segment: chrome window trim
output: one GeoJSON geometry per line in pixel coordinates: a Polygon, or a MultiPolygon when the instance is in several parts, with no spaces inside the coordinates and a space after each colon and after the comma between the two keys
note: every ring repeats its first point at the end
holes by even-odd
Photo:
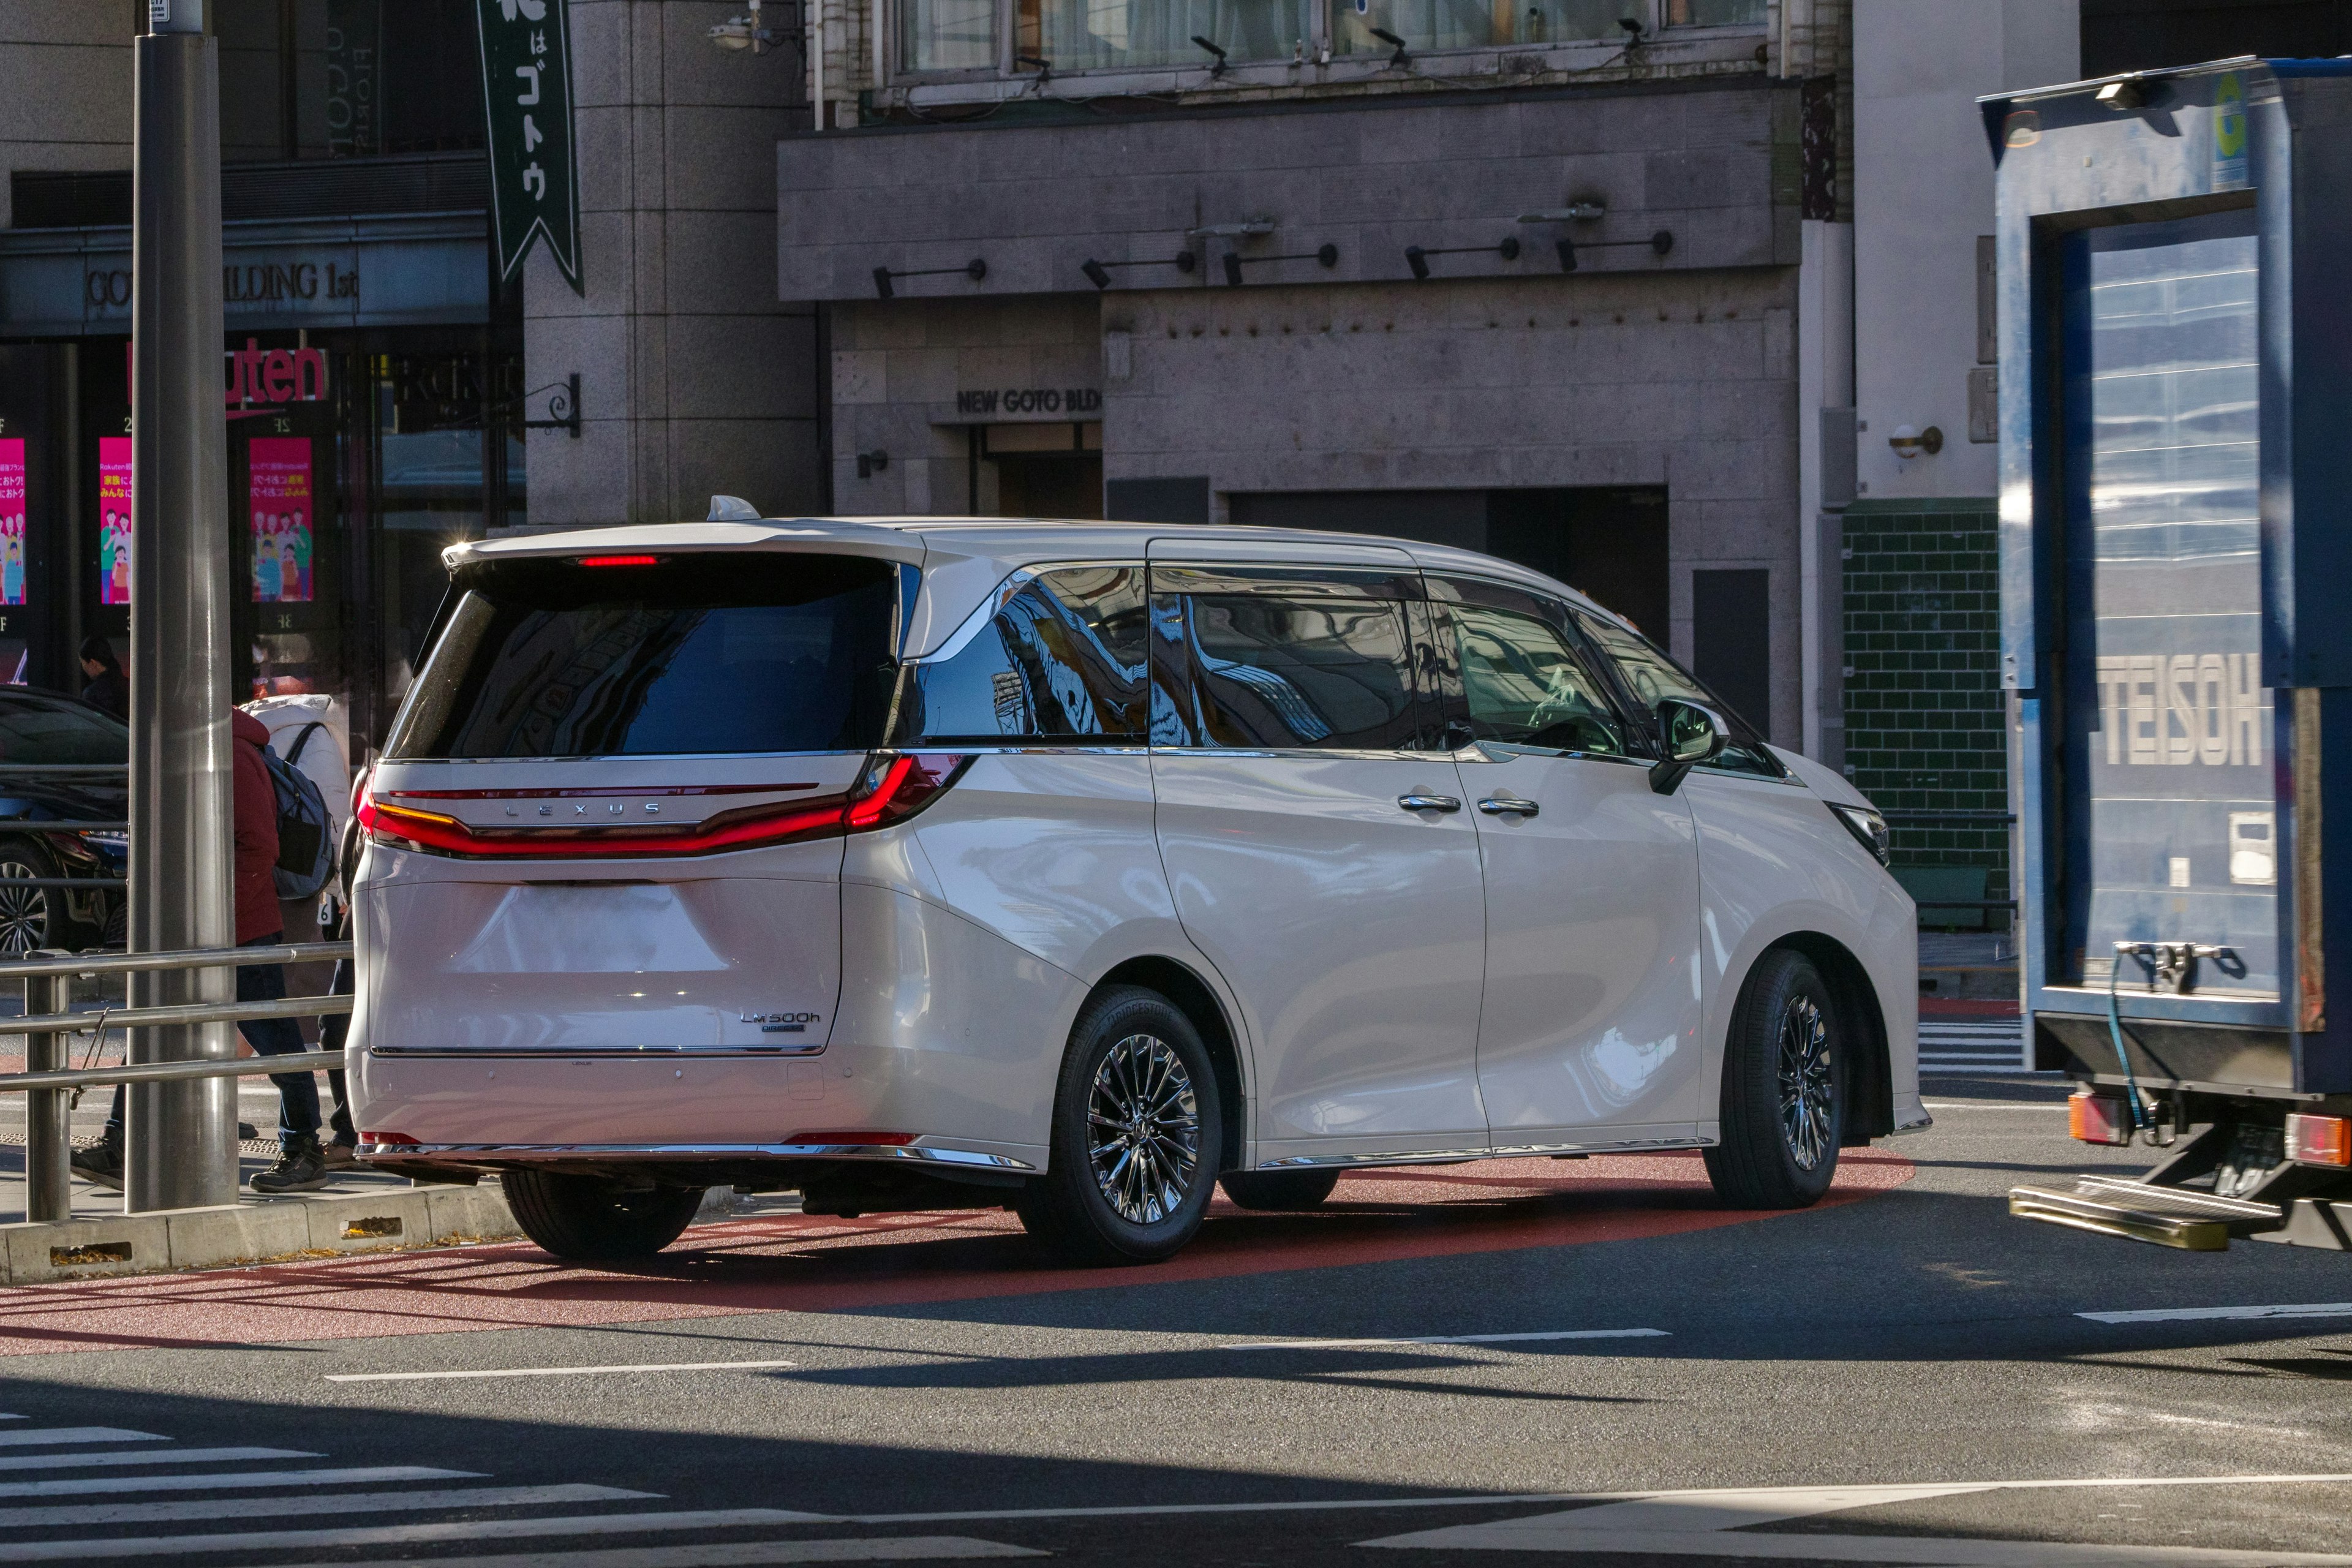
{"type": "Polygon", "coordinates": [[[612,1143],[546,1144],[436,1144],[362,1145],[360,1159],[397,1163],[430,1159],[462,1163],[554,1162],[569,1160],[623,1161],[725,1161],[752,1158],[810,1158],[886,1161],[1010,1171],[1034,1171],[1037,1167],[1009,1156],[951,1147],[910,1145],[751,1143],[721,1144],[612,1143]]]}
{"type": "Polygon", "coordinates": [[[369,1058],[418,1059],[577,1060],[602,1059],[671,1060],[677,1059],[807,1058],[822,1055],[827,1047],[822,1043],[776,1046],[737,1045],[733,1046],[566,1047],[481,1048],[438,1047],[373,1046],[367,1048],[369,1058]]]}

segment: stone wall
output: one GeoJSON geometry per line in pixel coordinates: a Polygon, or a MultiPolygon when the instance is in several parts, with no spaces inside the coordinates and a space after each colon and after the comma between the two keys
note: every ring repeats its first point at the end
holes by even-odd
{"type": "MultiPolygon", "coordinates": [[[[134,79],[132,14],[127,5],[88,0],[7,0],[0,5],[0,171],[124,170],[131,167],[134,79]]],[[[0,226],[12,226],[11,191],[0,182],[0,226]]]]}

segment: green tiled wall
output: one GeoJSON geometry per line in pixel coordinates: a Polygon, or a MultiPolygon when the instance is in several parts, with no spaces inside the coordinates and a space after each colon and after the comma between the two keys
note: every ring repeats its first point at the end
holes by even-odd
{"type": "MultiPolygon", "coordinates": [[[[1993,500],[1857,500],[1843,516],[1845,772],[1883,810],[2004,810],[2008,805],[2003,697],[1999,685],[1999,606],[1993,500]]],[[[1896,826],[1895,866],[1923,897],[1930,881],[1943,897],[2004,897],[2008,829],[1994,822],[1986,826],[1896,826]],[[1960,869],[1971,868],[2000,873],[1980,895],[1960,869]]],[[[1979,917],[1963,911],[1922,910],[1922,925],[1979,925],[1979,917]]]]}

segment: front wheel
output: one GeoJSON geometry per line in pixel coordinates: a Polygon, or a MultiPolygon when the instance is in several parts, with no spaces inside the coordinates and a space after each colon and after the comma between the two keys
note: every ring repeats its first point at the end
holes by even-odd
{"type": "Polygon", "coordinates": [[[1780,948],[1761,957],[1742,988],[1727,1034],[1722,1079],[1720,1143],[1703,1152],[1715,1191],[1727,1206],[1745,1209],[1785,1209],[1810,1206],[1827,1192],[1834,1176],[1842,1140],[1849,1042],[1831,989],[1803,953],[1780,948]]]}
{"type": "Polygon", "coordinates": [[[1090,1003],[1075,1026],[1055,1094],[1048,1171],[1025,1186],[1015,1206],[1026,1229],[1052,1250],[1074,1262],[1098,1264],[1157,1262],[1173,1255],[1197,1232],[1213,1190],[1222,1151],[1221,1106],[1213,1068],[1197,1031],[1183,1013],[1155,991],[1124,986],[1108,990],[1090,1003]]]}
{"type": "Polygon", "coordinates": [[[639,1260],[656,1255],[682,1234],[701,1203],[702,1189],[677,1187],[628,1188],[607,1178],[514,1170],[501,1179],[505,1196],[520,1227],[530,1239],[554,1256],[569,1260],[604,1262],[639,1260]]]}

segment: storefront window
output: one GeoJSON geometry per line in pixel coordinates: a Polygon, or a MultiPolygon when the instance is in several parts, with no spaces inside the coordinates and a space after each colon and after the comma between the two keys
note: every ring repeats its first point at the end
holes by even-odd
{"type": "Polygon", "coordinates": [[[998,64],[994,26],[995,0],[902,0],[898,12],[900,22],[899,49],[902,68],[918,72],[992,69],[998,64]]]}
{"type": "Polygon", "coordinates": [[[1415,49],[1444,49],[1625,38],[1620,19],[1647,21],[1648,0],[1343,0],[1335,6],[1334,47],[1340,54],[1382,53],[1395,47],[1373,35],[1374,27],[1394,34],[1415,49]]]}
{"type": "Polygon", "coordinates": [[[1715,26],[1760,25],[1766,22],[1768,0],[1664,0],[1662,21],[1668,26],[1715,26]]]}
{"type": "Polygon", "coordinates": [[[1314,34],[1313,9],[1307,0],[1016,0],[1018,52],[1046,59],[1061,69],[1208,64],[1212,58],[1193,38],[1212,41],[1234,60],[1285,58],[1304,48],[1314,34]]]}

